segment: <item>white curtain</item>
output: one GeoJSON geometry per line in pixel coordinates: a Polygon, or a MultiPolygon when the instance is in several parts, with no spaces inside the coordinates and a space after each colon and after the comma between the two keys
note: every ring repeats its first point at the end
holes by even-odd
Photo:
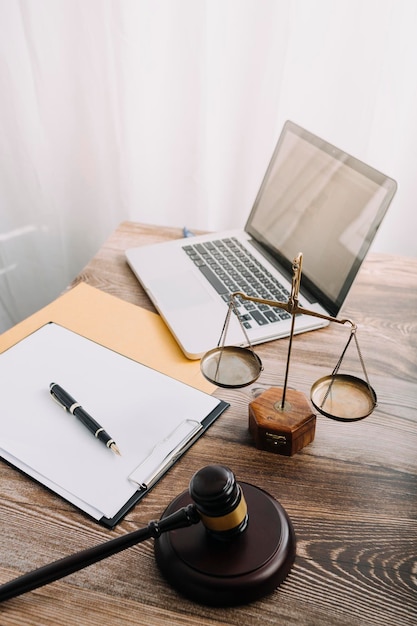
{"type": "Polygon", "coordinates": [[[118,224],[126,219],[156,224],[203,229],[217,229],[244,225],[284,120],[289,118],[397,179],[400,188],[373,248],[396,253],[417,254],[414,230],[414,199],[417,195],[417,2],[413,0],[0,0],[0,332],[55,298],[88,261],[118,224]]]}

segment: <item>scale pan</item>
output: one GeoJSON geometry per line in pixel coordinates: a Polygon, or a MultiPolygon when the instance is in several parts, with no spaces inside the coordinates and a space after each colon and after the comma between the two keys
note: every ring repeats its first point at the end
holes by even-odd
{"type": "Polygon", "coordinates": [[[319,412],[327,417],[340,421],[356,421],[364,418],[371,414],[376,405],[377,401],[375,392],[366,382],[359,378],[348,375],[336,374],[338,375],[331,375],[318,379],[313,385],[311,389],[311,400],[314,406],[319,412]],[[326,397],[330,385],[331,389],[326,397]]]}
{"type": "Polygon", "coordinates": [[[248,349],[234,346],[226,346],[212,349],[202,357],[200,365],[201,371],[204,377],[210,382],[220,387],[227,388],[239,388],[249,385],[257,380],[263,368],[261,361],[257,355],[252,351],[248,349]]]}

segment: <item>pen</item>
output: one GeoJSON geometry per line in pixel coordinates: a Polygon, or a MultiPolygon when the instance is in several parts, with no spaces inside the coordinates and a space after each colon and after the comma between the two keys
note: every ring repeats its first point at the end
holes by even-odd
{"type": "Polygon", "coordinates": [[[84,424],[94,435],[98,439],[117,454],[120,455],[120,452],[115,442],[99,423],[97,423],[82,407],[74,398],[59,385],[55,383],[51,383],[49,387],[50,393],[54,400],[66,410],[72,414],[84,424]]]}
{"type": "Polygon", "coordinates": [[[183,228],[183,236],[184,238],[193,237],[194,235],[195,234],[191,231],[185,226],[183,228]]]}

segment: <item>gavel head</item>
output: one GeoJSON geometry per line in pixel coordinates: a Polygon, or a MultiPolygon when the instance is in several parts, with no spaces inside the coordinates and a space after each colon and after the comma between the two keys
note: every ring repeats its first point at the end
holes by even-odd
{"type": "Polygon", "coordinates": [[[228,541],[245,530],[248,524],[247,505],[241,487],[236,481],[234,474],[228,467],[217,465],[209,465],[196,472],[190,481],[189,492],[207,532],[216,539],[228,541]]]}

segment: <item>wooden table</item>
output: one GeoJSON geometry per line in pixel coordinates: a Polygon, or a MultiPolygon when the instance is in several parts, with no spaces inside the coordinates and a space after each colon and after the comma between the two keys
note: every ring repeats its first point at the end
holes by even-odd
{"type": "MultiPolygon", "coordinates": [[[[315,441],[292,458],[256,450],[247,429],[248,404],[261,389],[282,385],[287,346],[285,339],[257,347],[265,369],[260,379],[251,386],[240,390],[218,390],[215,394],[232,404],[228,410],[114,531],[106,530],[4,463],[0,463],[1,577],[2,583],[51,561],[146,525],[150,519],[158,518],[175,495],[186,489],[193,473],[205,465],[216,462],[230,466],[239,480],[257,485],[270,493],[285,507],[293,522],[297,538],[297,557],[288,579],[271,595],[249,605],[229,609],[207,608],[180,597],[162,578],[154,561],[152,540],[144,543],[49,585],[0,605],[1,625],[105,625],[216,624],[245,625],[286,624],[394,626],[417,624],[417,504],[416,499],[417,445],[417,259],[371,254],[364,264],[341,313],[359,323],[359,340],[369,377],[378,397],[378,406],[370,417],[356,423],[340,423],[318,415],[315,441]]],[[[154,309],[125,262],[125,248],[182,236],[180,229],[167,229],[124,222],[73,282],[83,281],[150,310],[154,309]]],[[[308,394],[313,381],[332,370],[347,339],[344,327],[334,324],[322,330],[295,337],[289,385],[308,394]]],[[[351,374],[362,375],[354,350],[345,360],[351,374]]]]}

